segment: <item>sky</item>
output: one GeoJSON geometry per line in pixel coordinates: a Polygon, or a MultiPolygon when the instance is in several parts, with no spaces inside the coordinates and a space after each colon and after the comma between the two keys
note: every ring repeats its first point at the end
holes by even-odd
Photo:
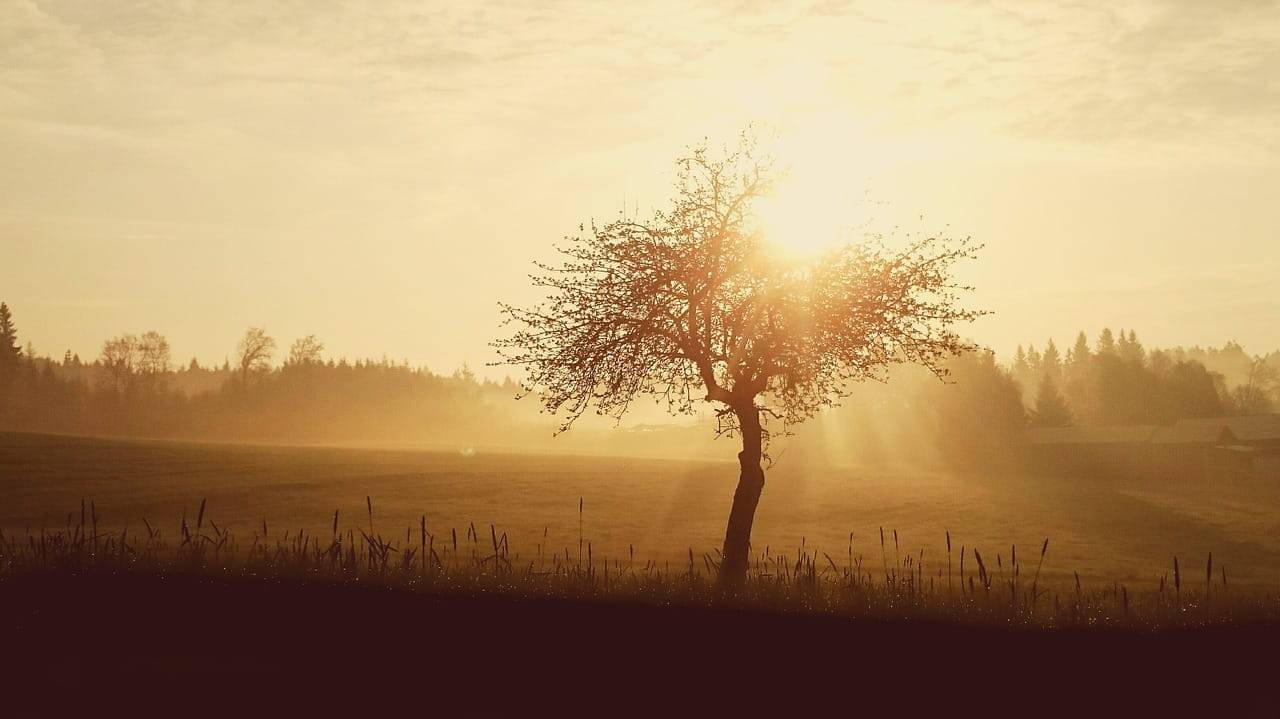
{"type": "Polygon", "coordinates": [[[486,343],[500,333],[497,301],[530,302],[529,264],[582,222],[664,206],[670,195],[674,159],[698,140],[731,141],[747,124],[766,128],[800,186],[814,188],[824,221],[971,236],[986,246],[962,276],[978,288],[971,302],[994,312],[971,327],[971,337],[1006,354],[1020,341],[1069,343],[1078,329],[1135,328],[1147,346],[1243,344],[1256,353],[1280,347],[1280,4],[1272,2],[724,2],[440,2],[0,0],[0,299],[12,306],[22,337],[43,354],[96,356],[107,336],[156,330],[168,336],[177,359],[221,363],[248,326],[263,326],[282,343],[316,333],[334,356],[387,357],[443,371],[495,358],[486,343]]]}

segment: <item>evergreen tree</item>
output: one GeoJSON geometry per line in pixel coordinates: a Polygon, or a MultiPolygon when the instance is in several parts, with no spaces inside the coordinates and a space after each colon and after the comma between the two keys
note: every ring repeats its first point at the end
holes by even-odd
{"type": "Polygon", "coordinates": [[[1067,360],[1067,365],[1069,371],[1083,366],[1091,356],[1087,337],[1084,331],[1080,331],[1077,336],[1074,346],[1068,351],[1067,360]]]}
{"type": "Polygon", "coordinates": [[[1122,332],[1118,345],[1118,349],[1121,359],[1129,364],[1139,366],[1145,364],[1146,358],[1146,353],[1144,348],[1138,339],[1134,330],[1129,330],[1127,336],[1122,332]]]}
{"type": "Polygon", "coordinates": [[[9,307],[4,303],[0,303],[0,373],[6,373],[17,367],[20,362],[21,349],[18,340],[17,331],[9,307]]]}
{"type": "Polygon", "coordinates": [[[1096,396],[1093,379],[1094,356],[1090,349],[1087,335],[1082,331],[1077,334],[1073,347],[1069,350],[1064,368],[1061,387],[1076,420],[1088,424],[1096,414],[1096,396]]]}
{"type": "Polygon", "coordinates": [[[1035,409],[1032,415],[1032,425],[1039,427],[1064,427],[1072,424],[1072,414],[1065,398],[1059,390],[1052,377],[1046,373],[1042,378],[1038,390],[1035,409]]]}
{"type": "Polygon", "coordinates": [[[1040,353],[1035,349],[1034,345],[1030,345],[1027,355],[1027,362],[1032,379],[1038,379],[1043,373],[1043,359],[1040,353]]]}
{"type": "Polygon", "coordinates": [[[1027,362],[1027,357],[1022,345],[1019,344],[1014,355],[1011,371],[1015,378],[1022,378],[1030,373],[1030,368],[1027,362]]]}
{"type": "Polygon", "coordinates": [[[1109,328],[1104,328],[1100,334],[1098,339],[1096,351],[1098,355],[1113,355],[1116,351],[1116,346],[1115,339],[1112,332],[1109,328]]]}
{"type": "Polygon", "coordinates": [[[1042,356],[1042,375],[1051,376],[1056,382],[1060,379],[1062,371],[1062,361],[1060,353],[1052,339],[1049,339],[1042,356]]]}

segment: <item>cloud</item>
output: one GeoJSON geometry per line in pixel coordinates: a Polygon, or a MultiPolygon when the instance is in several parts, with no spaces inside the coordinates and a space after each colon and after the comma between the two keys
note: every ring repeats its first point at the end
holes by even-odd
{"type": "Polygon", "coordinates": [[[1011,121],[1011,128],[1022,134],[1084,142],[1134,141],[1197,146],[1239,158],[1257,154],[1258,149],[1273,157],[1280,151],[1274,129],[1280,122],[1280,5],[1266,2],[1185,3],[1173,1],[1151,4],[1137,17],[1114,15],[1087,25],[1093,31],[1076,42],[1088,52],[1071,72],[1046,74],[1043,92],[1028,91],[1025,104],[1029,111],[1011,121]],[[1037,96],[1056,95],[1057,102],[1037,96]]]}

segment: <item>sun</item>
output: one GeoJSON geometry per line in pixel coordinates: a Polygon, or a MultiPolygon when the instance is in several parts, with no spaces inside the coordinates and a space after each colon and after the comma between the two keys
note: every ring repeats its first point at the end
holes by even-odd
{"type": "Polygon", "coordinates": [[[857,136],[848,126],[813,123],[792,130],[767,147],[776,162],[780,177],[768,194],[756,200],[753,210],[762,237],[770,248],[786,259],[800,261],[816,259],[828,251],[852,240],[859,227],[865,227],[868,217],[858,160],[859,156],[857,136]]]}
{"type": "Polygon", "coordinates": [[[753,208],[761,235],[770,254],[789,261],[809,261],[852,239],[869,225],[868,205],[865,201],[869,180],[891,163],[899,148],[889,141],[870,109],[860,107],[845,97],[843,75],[807,53],[797,52],[793,60],[764,68],[729,88],[730,105],[735,111],[733,126],[748,116],[763,153],[775,162],[774,170],[782,174],[768,196],[757,199],[753,208]]]}
{"type": "Polygon", "coordinates": [[[823,178],[793,174],[784,177],[769,195],[759,198],[754,209],[762,237],[770,248],[789,259],[798,260],[812,259],[837,246],[848,234],[842,223],[838,203],[830,187],[823,182],[823,178]]]}

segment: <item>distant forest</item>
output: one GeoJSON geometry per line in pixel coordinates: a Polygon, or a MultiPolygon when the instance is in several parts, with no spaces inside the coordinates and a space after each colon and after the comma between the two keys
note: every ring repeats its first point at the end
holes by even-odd
{"type": "Polygon", "coordinates": [[[1220,348],[1146,350],[1135,332],[1103,329],[1092,343],[1084,332],[1078,333],[1073,344],[1064,355],[1050,339],[1039,350],[1033,345],[1018,348],[1010,362],[1000,363],[992,352],[978,352],[951,361],[946,383],[916,368],[900,368],[887,384],[868,383],[836,409],[818,420],[822,431],[803,430],[797,440],[803,449],[851,462],[899,461],[905,456],[925,464],[983,465],[1019,456],[1009,449],[1022,443],[1027,428],[1081,425],[1167,425],[1185,419],[1270,413],[1280,408],[1280,352],[1250,357],[1238,343],[1229,342],[1220,348]]]}
{"type": "Polygon", "coordinates": [[[217,367],[203,367],[195,360],[175,367],[168,341],[156,331],[107,339],[98,357],[86,360],[68,351],[59,359],[38,354],[33,348],[19,349],[16,323],[8,307],[0,305],[0,428],[44,432],[136,437],[299,442],[397,441],[492,442],[509,438],[512,400],[519,390],[517,384],[482,381],[465,367],[446,376],[385,359],[323,359],[324,345],[313,336],[297,339],[282,353],[275,339],[259,328],[249,329],[235,349],[234,358],[217,367]]]}
{"type": "Polygon", "coordinates": [[[1156,424],[1167,424],[1183,418],[1269,413],[1280,404],[1280,351],[1264,356],[1249,356],[1239,344],[1230,341],[1221,348],[1179,348],[1147,351],[1133,330],[1115,333],[1103,328],[1092,348],[1084,331],[1078,334],[1072,347],[1063,355],[1051,339],[1045,342],[1043,352],[1032,346],[1017,349],[1009,368],[1015,381],[1028,393],[1031,423],[1038,426],[1156,424]]]}
{"type": "MultiPolygon", "coordinates": [[[[0,304],[0,429],[113,436],[308,443],[398,443],[548,447],[552,424],[530,402],[513,402],[520,389],[511,378],[499,383],[480,379],[465,367],[446,375],[384,359],[326,359],[322,342],[312,335],[298,339],[285,348],[261,328],[249,328],[226,363],[208,368],[193,360],[176,366],[167,340],[155,331],[107,339],[98,356],[87,360],[67,351],[58,359],[21,344],[17,323],[8,306],[0,304]]],[[[838,407],[801,429],[781,450],[845,461],[872,463],[910,457],[918,462],[983,463],[1006,454],[1030,426],[1166,424],[1185,418],[1266,413],[1280,408],[1280,351],[1253,357],[1235,342],[1216,348],[1146,350],[1135,332],[1103,329],[1092,342],[1082,331],[1064,354],[1052,340],[1020,348],[1006,364],[987,351],[953,359],[946,383],[919,368],[899,367],[885,383],[868,383],[838,407]]],[[[625,432],[608,434],[609,450],[652,452],[662,445],[696,446],[710,432],[705,424],[664,425],[659,407],[639,413],[625,432]]],[[[566,441],[564,451],[582,451],[582,444],[566,441]]]]}

